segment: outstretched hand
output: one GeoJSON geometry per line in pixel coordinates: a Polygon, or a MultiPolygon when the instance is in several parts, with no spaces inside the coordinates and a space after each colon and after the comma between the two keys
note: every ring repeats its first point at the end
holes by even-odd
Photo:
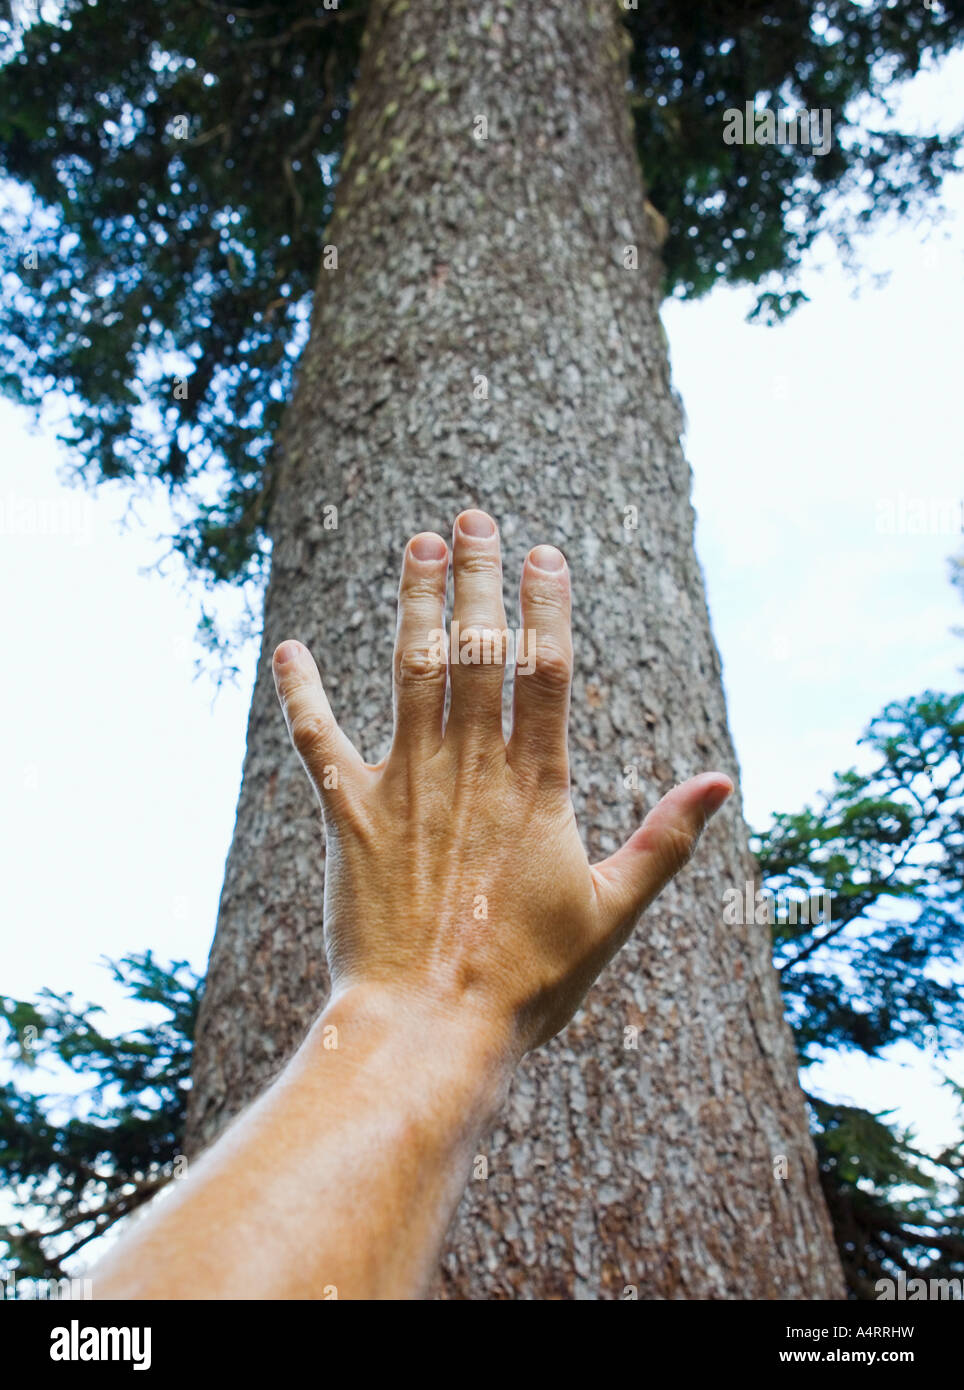
{"type": "Polygon", "coordinates": [[[286,640],[273,654],[274,677],[290,735],[323,807],[327,847],[324,923],[333,999],[360,988],[390,997],[394,1006],[487,1030],[516,1057],[548,1040],[570,1020],[601,970],[628,937],[640,915],[691,856],[706,822],[733,790],[723,773],[703,773],[666,794],[618,852],[591,866],[577,828],[570,792],[567,732],[573,660],[568,566],[559,549],[538,545],[526,558],[521,581],[521,621],[510,737],[503,735],[502,694],[507,635],[498,529],[487,513],[471,510],[457,518],[453,541],[454,601],[449,641],[443,624],[450,551],[440,536],[423,532],[410,541],[403,556],[393,670],[394,734],[390,753],[376,766],[365,763],[332,714],[316,664],[304,645],[286,640]]]}

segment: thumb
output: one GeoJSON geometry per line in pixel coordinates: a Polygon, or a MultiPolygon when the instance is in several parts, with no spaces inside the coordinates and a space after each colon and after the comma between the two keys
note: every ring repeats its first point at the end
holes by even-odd
{"type": "Polygon", "coordinates": [[[617,852],[594,867],[593,871],[603,899],[608,930],[615,931],[622,927],[631,928],[641,914],[691,858],[706,824],[734,790],[733,783],[724,773],[710,772],[695,777],[670,790],[648,814],[643,823],[617,852]]]}

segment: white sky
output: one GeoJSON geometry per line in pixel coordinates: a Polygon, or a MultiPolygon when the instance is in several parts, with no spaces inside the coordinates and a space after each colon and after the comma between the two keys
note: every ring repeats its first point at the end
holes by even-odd
{"type": "MultiPolygon", "coordinates": [[[[949,630],[964,619],[964,606],[947,581],[947,558],[964,547],[960,529],[884,535],[878,525],[888,503],[910,520],[916,501],[936,507],[964,499],[960,401],[964,376],[964,179],[946,190],[954,220],[927,238],[910,228],[878,232],[863,248],[862,261],[891,274],[886,288],[865,287],[858,298],[830,255],[804,281],[812,302],[779,329],[746,325],[750,294],[720,289],[702,303],[665,306],[674,373],[689,418],[685,445],[694,473],[699,539],[750,821],[762,825],[772,810],[795,810],[856,759],[856,737],[883,704],[930,688],[959,689],[964,642],[949,630]]],[[[198,595],[185,593],[175,578],[144,572],[162,553],[156,538],[169,523],[165,508],[142,506],[126,530],[117,525],[128,501],[122,489],[88,494],[59,485],[63,458],[52,436],[29,434],[24,415],[0,401],[0,517],[5,717],[0,725],[0,866],[5,944],[0,991],[30,998],[44,985],[110,1004],[110,1026],[140,1023],[146,1013],[125,1004],[97,959],[152,947],[160,958],[186,957],[203,970],[212,934],[239,784],[255,651],[246,652],[240,684],[215,696],[210,681],[193,679],[198,595]]],[[[954,1137],[953,1107],[928,1066],[899,1048],[887,1063],[847,1057],[808,1074],[808,1084],[876,1109],[894,1105],[927,1145],[944,1145],[954,1137]]],[[[964,82],[964,54],[918,86],[920,111],[953,117],[964,82]]],[[[951,1068],[964,1082],[964,1057],[951,1068]]]]}

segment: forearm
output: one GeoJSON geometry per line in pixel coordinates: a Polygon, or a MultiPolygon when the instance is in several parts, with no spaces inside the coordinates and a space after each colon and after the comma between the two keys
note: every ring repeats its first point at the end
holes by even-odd
{"type": "Polygon", "coordinates": [[[404,1298],[424,1295],[434,1274],[439,1249],[459,1199],[479,1140],[507,1091],[513,1064],[503,1040],[476,1026],[401,1006],[377,992],[358,990],[330,1006],[276,1082],[194,1166],[188,1178],[93,1273],[97,1298],[404,1298]]]}

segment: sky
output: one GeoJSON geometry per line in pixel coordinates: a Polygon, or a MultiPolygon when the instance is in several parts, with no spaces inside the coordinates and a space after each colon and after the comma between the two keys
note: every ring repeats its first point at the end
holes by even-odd
{"type": "MultiPolygon", "coordinates": [[[[818,247],[803,281],[811,302],[779,328],[746,324],[751,293],[720,288],[700,302],[664,306],[674,379],[686,407],[685,448],[693,468],[697,532],[750,824],[764,825],[772,811],[799,809],[858,756],[856,741],[869,719],[888,701],[933,689],[959,690],[964,642],[950,630],[964,621],[964,605],[948,583],[948,556],[964,551],[961,399],[964,370],[964,178],[946,187],[947,223],[937,230],[883,227],[861,246],[863,266],[889,275],[883,286],[865,276],[859,295],[829,247],[818,247]]],[[[160,957],[205,965],[236,808],[256,649],[243,652],[238,684],[215,690],[209,677],[195,678],[195,631],[201,594],[185,588],[175,568],[158,568],[170,519],[163,502],[136,504],[115,486],[90,493],[64,485],[65,457],[48,428],[33,432],[23,411],[0,401],[0,545],[5,717],[0,724],[0,873],[4,884],[1,992],[29,998],[44,986],[106,1003],[111,1028],[139,1025],[148,1015],[121,997],[98,960],[152,947],[160,957]]],[[[876,1109],[891,1108],[934,1149],[955,1138],[953,1106],[934,1068],[900,1047],[884,1062],[846,1056],[809,1071],[808,1087],[876,1109]]],[[[914,87],[922,125],[960,109],[964,54],[914,87]]],[[[946,1068],[964,1083],[964,1056],[946,1068]]]]}

